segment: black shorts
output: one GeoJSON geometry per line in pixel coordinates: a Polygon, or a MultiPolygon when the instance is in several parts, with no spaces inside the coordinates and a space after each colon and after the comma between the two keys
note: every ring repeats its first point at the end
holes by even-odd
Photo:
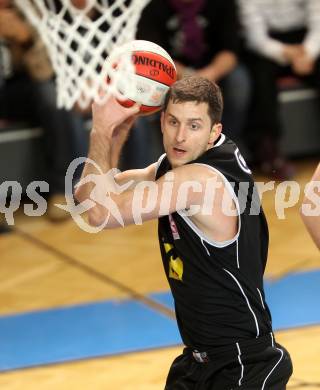
{"type": "Polygon", "coordinates": [[[230,350],[211,353],[196,354],[189,348],[185,348],[182,355],[175,359],[170,369],[166,383],[165,390],[233,390],[239,388],[245,390],[282,390],[286,389],[286,385],[292,373],[292,364],[290,356],[286,349],[279,344],[274,342],[272,336],[266,336],[243,343],[237,343],[230,350]]]}

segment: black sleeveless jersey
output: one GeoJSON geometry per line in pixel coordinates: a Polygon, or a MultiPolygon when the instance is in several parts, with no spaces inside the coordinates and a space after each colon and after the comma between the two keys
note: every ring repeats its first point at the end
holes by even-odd
{"type": "MultiPolygon", "coordinates": [[[[234,239],[223,242],[216,242],[204,235],[186,214],[186,211],[180,211],[159,218],[158,230],[161,253],[166,274],[174,299],[178,325],[182,339],[185,345],[194,349],[208,351],[212,348],[238,342],[246,339],[259,337],[272,332],[270,312],[265,302],[263,284],[263,275],[266,264],[268,248],[268,227],[251,174],[237,147],[232,141],[221,135],[215,146],[190,163],[203,165],[219,173],[232,194],[240,215],[238,221],[238,232],[234,239]]],[[[157,179],[172,168],[164,154],[159,160],[156,177],[157,179]]]]}

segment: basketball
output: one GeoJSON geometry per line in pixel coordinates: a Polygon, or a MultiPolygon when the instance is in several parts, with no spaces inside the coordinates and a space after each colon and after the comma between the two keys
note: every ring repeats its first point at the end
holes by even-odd
{"type": "Polygon", "coordinates": [[[114,80],[117,89],[122,97],[118,100],[124,107],[130,107],[136,102],[141,105],[140,110],[140,114],[150,114],[160,110],[164,102],[165,96],[169,88],[177,80],[177,72],[173,61],[169,54],[161,47],[153,42],[141,40],[135,40],[117,48],[107,59],[108,65],[112,67],[117,75],[114,80]],[[130,55],[129,60],[131,63],[131,72],[125,71],[121,68],[121,63],[128,54],[130,55]]]}

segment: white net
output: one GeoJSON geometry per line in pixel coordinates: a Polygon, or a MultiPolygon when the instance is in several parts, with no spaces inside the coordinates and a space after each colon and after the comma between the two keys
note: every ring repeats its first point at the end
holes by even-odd
{"type": "Polygon", "coordinates": [[[115,70],[113,61],[105,61],[108,56],[114,49],[134,39],[139,18],[143,9],[150,0],[15,0],[16,4],[38,31],[45,44],[56,75],[57,91],[57,106],[70,109],[76,104],[85,109],[93,100],[99,101],[104,92],[118,94],[117,86],[119,79],[125,74],[132,74],[134,70],[128,53],[127,59],[122,59],[115,70]],[[82,8],[74,7],[84,5],[82,8]]]}

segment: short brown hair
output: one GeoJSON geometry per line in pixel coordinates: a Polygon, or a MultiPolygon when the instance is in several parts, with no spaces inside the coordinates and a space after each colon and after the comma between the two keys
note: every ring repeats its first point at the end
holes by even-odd
{"type": "Polygon", "coordinates": [[[185,102],[192,102],[201,103],[203,102],[208,104],[208,114],[213,124],[220,123],[221,121],[223,109],[223,100],[221,91],[218,85],[205,78],[197,76],[189,76],[191,77],[186,77],[179,80],[172,85],[167,93],[165,98],[163,110],[166,111],[170,98],[174,103],[185,102]]]}

